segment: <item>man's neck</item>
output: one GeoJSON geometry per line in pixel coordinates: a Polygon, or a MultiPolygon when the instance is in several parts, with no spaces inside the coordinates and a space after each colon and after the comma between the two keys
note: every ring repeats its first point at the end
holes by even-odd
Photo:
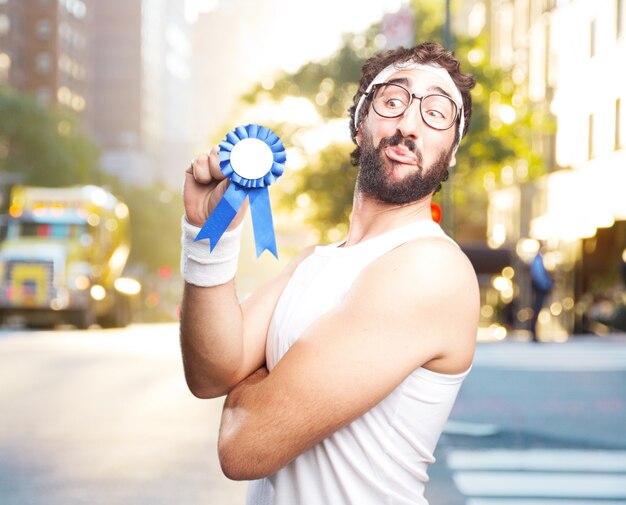
{"type": "Polygon", "coordinates": [[[363,194],[356,190],[354,197],[349,231],[344,246],[350,246],[371,238],[393,229],[401,227],[420,220],[431,220],[431,207],[432,194],[418,201],[402,205],[383,203],[363,194]]]}

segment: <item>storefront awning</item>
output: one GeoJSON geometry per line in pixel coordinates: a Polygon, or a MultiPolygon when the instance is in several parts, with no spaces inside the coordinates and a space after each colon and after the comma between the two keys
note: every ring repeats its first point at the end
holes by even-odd
{"type": "Polygon", "coordinates": [[[511,251],[505,248],[497,249],[492,249],[483,243],[474,243],[472,244],[462,244],[461,248],[467,256],[472,264],[477,274],[496,274],[501,272],[504,267],[511,265],[511,261],[512,255],[511,251]]]}
{"type": "Polygon", "coordinates": [[[623,193],[626,186],[626,168],[618,166],[590,166],[582,170],[560,170],[547,176],[546,192],[547,211],[530,222],[530,236],[538,240],[555,239],[574,240],[593,237],[597,229],[611,227],[616,220],[626,220],[626,198],[623,193]]]}

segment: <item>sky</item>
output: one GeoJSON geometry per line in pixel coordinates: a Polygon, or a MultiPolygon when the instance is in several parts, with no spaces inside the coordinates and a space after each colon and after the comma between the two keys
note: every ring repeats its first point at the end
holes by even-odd
{"type": "Polygon", "coordinates": [[[207,11],[226,8],[230,4],[250,4],[249,12],[236,11],[232,14],[241,16],[242,22],[249,23],[252,11],[258,12],[259,8],[264,11],[263,16],[253,15],[252,28],[264,34],[263,42],[269,46],[264,59],[255,59],[254,64],[258,71],[265,72],[274,67],[292,72],[305,62],[311,60],[318,60],[330,55],[339,47],[342,33],[363,31],[373,23],[379,21],[386,12],[396,12],[407,0],[246,0],[191,0],[187,0],[187,19],[193,21],[197,11],[207,11]],[[266,34],[276,34],[273,38],[266,34]]]}
{"type": "Polygon", "coordinates": [[[280,69],[292,73],[306,62],[319,60],[332,55],[340,47],[344,33],[361,33],[374,23],[380,22],[385,13],[398,11],[408,0],[186,0],[187,18],[193,24],[198,12],[211,12],[196,26],[194,42],[197,50],[193,68],[197,115],[192,118],[192,130],[198,134],[197,146],[202,148],[208,138],[221,135],[225,124],[232,120],[240,96],[251,89],[257,83],[272,80],[280,69]]]}

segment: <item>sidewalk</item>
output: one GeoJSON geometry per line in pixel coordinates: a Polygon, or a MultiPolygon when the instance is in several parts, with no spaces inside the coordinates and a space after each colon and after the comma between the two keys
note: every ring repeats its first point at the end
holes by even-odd
{"type": "Polygon", "coordinates": [[[514,334],[502,340],[479,340],[473,362],[475,367],[498,368],[512,370],[564,372],[619,372],[626,371],[626,333],[616,333],[607,336],[585,335],[575,335],[562,342],[534,342],[529,339],[527,334],[518,335],[514,334]]]}
{"type": "Polygon", "coordinates": [[[531,341],[531,335],[529,331],[525,330],[507,330],[501,326],[496,326],[492,327],[479,327],[477,339],[479,343],[528,343],[536,345],[557,344],[557,345],[574,343],[579,342],[605,342],[622,343],[626,344],[626,333],[620,332],[616,332],[605,335],[585,334],[578,334],[570,335],[559,340],[552,340],[544,342],[535,343],[531,341]]]}

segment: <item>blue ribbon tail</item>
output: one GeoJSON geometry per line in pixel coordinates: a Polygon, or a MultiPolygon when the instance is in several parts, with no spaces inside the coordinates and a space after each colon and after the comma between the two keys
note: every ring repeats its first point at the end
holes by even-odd
{"type": "Polygon", "coordinates": [[[269,195],[267,187],[261,187],[249,191],[251,212],[253,225],[257,259],[265,250],[269,250],[277,260],[278,258],[277,249],[276,244],[269,195]]]}
{"type": "Polygon", "coordinates": [[[194,240],[196,241],[208,238],[210,242],[211,253],[241,207],[248,193],[246,189],[231,183],[223,196],[214,210],[206,221],[194,240]]]}

